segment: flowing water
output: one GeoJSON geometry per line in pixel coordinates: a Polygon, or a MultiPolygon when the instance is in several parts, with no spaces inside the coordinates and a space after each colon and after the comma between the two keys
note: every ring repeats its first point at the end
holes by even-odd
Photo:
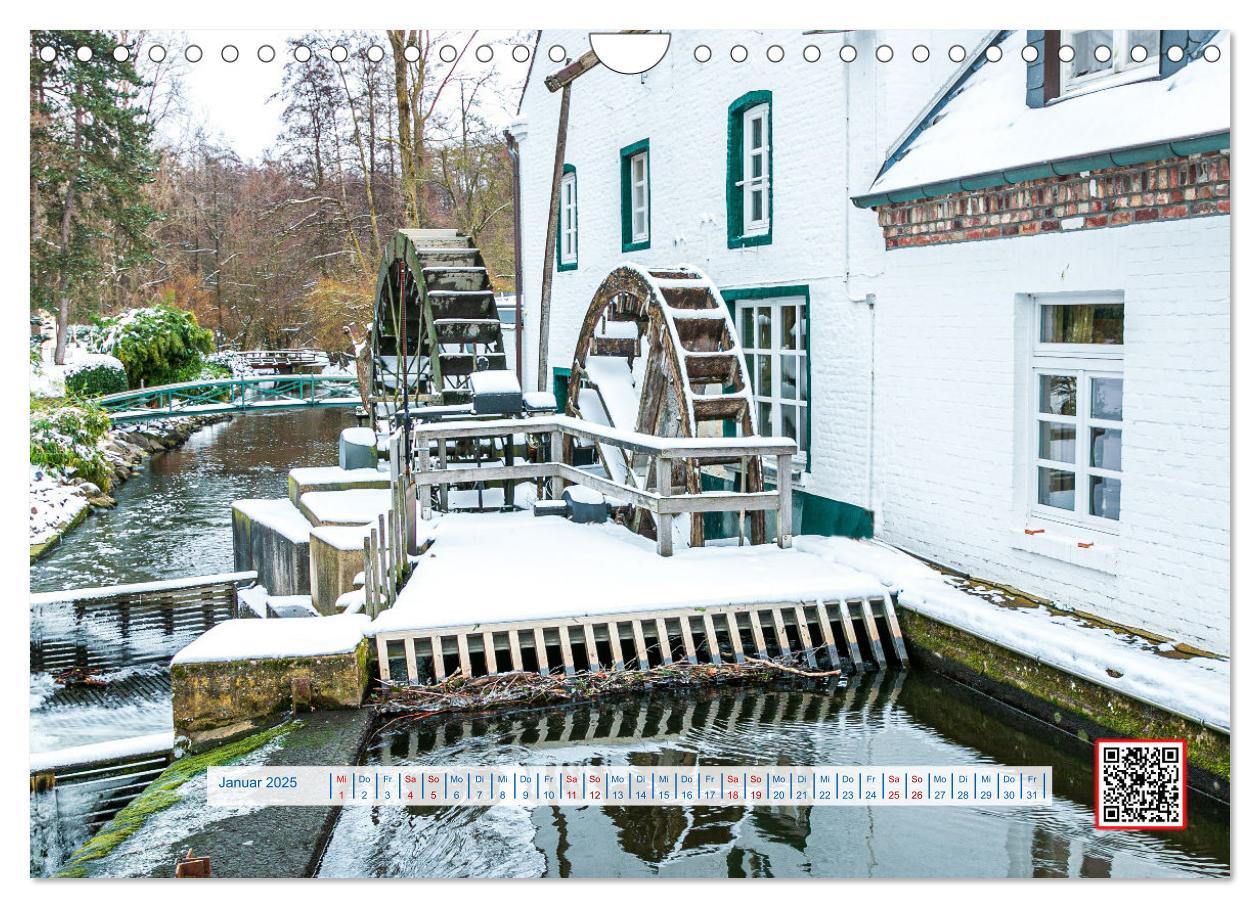
{"type": "Polygon", "coordinates": [[[390,725],[371,744],[364,763],[458,765],[950,765],[981,763],[1054,766],[1054,803],[1038,808],[878,807],[444,807],[344,809],[322,863],[321,876],[632,877],[1137,877],[1215,876],[1229,873],[1228,809],[1204,799],[1191,800],[1189,829],[1178,833],[1101,832],[1093,828],[1090,750],[1062,733],[1033,723],[931,672],[868,676],[831,691],[748,688],[624,699],[601,705],[530,711],[506,717],[390,725]]]}
{"type": "MultiPolygon", "coordinates": [[[[100,586],[233,571],[231,501],[242,498],[285,496],[290,467],[336,464],[339,430],[354,423],[350,410],[319,409],[242,416],[198,430],[181,448],[157,454],[118,491],[118,506],[91,515],[44,558],[31,566],[31,591],[100,586]]],[[[56,687],[47,675],[31,675],[31,751],[36,752],[169,730],[171,723],[169,681],[165,665],[131,667],[116,674],[104,694],[90,689],[56,687]]]]}
{"type": "Polygon", "coordinates": [[[232,571],[231,501],[242,498],[286,496],[288,471],[294,467],[336,464],[339,430],[354,423],[350,409],[314,409],[267,414],[249,414],[200,429],[180,448],[153,456],[144,469],[119,489],[117,507],[92,514],[44,558],[31,566],[30,589],[38,591],[100,586],[232,571]]]}

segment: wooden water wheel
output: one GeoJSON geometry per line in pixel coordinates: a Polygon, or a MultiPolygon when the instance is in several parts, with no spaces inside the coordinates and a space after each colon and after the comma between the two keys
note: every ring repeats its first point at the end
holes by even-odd
{"type": "MultiPolygon", "coordinates": [[[[626,264],[613,270],[596,291],[581,326],[568,387],[566,413],[595,422],[660,437],[753,436],[753,407],[745,360],[728,309],[710,279],[695,267],[649,268],[626,264]]],[[[630,454],[611,445],[596,445],[600,462],[611,479],[646,491],[656,490],[656,458],[643,454],[630,454]]],[[[701,492],[701,466],[736,462],[732,458],[715,457],[674,463],[672,488],[701,492]]],[[[739,473],[743,491],[762,492],[763,480],[760,459],[749,456],[739,473]]],[[[651,514],[642,508],[634,511],[631,528],[654,539],[657,528],[651,514]]],[[[752,543],[765,542],[765,514],[759,511],[750,514],[752,543]]],[[[692,515],[689,544],[698,547],[704,544],[703,514],[692,515]]]]}
{"type": "Polygon", "coordinates": [[[414,230],[397,230],[385,250],[378,274],[372,333],[372,390],[375,398],[396,401],[406,375],[410,397],[417,403],[460,404],[471,401],[470,376],[476,371],[507,368],[501,330],[493,291],[482,255],[469,238],[449,229],[414,230]]]}

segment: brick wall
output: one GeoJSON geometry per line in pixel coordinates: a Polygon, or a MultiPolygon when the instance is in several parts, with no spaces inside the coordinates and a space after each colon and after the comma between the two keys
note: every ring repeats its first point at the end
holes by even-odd
{"type": "Polygon", "coordinates": [[[956,193],[944,197],[880,206],[879,221],[888,249],[1080,230],[1230,213],[1230,152],[1225,151],[1022,182],[1012,186],[956,193]]]}

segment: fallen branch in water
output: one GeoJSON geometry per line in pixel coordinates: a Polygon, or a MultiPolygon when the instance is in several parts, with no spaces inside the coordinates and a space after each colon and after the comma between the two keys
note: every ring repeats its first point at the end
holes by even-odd
{"type": "Polygon", "coordinates": [[[429,684],[413,684],[383,681],[376,705],[379,712],[399,715],[377,732],[399,721],[427,718],[443,714],[477,712],[506,707],[534,707],[644,691],[748,681],[769,681],[785,673],[804,680],[831,680],[844,676],[842,671],[809,671],[776,661],[748,658],[743,663],[697,664],[676,661],[645,669],[583,671],[570,675],[541,674],[525,671],[513,671],[471,678],[457,672],[440,681],[429,684]]]}

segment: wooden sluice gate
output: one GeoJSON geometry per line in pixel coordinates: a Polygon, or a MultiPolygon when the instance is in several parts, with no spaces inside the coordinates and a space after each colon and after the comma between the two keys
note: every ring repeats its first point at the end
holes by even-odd
{"type": "Polygon", "coordinates": [[[33,594],[31,598],[30,651],[31,671],[55,673],[73,668],[105,671],[138,664],[167,661],[174,653],[220,622],[237,616],[237,590],[258,578],[255,571],[134,584],[33,594]]]}
{"type": "Polygon", "coordinates": [[[858,672],[907,664],[906,651],[891,599],[887,595],[826,602],[796,602],[675,609],[471,625],[378,633],[375,640],[382,681],[437,682],[457,672],[468,678],[512,670],[572,675],[581,670],[647,669],[675,661],[702,664],[742,663],[747,659],[800,658],[809,668],[858,672]]]}

